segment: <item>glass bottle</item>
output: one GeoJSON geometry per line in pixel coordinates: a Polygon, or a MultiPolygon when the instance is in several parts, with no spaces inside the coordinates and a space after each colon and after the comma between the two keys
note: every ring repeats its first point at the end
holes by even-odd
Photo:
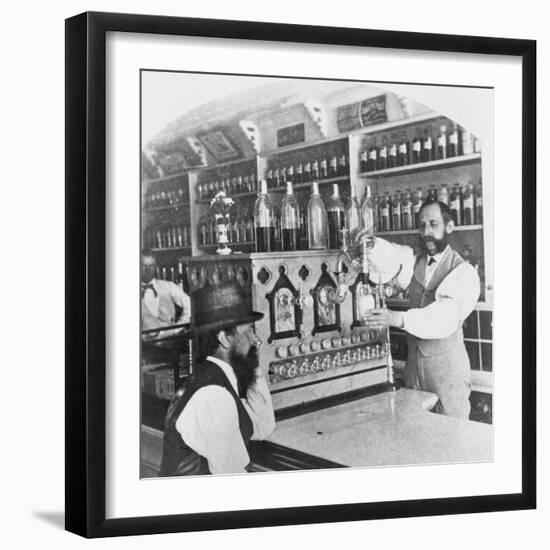
{"type": "Polygon", "coordinates": [[[309,200],[307,210],[308,234],[308,243],[310,249],[327,249],[327,215],[323,201],[319,194],[318,182],[314,181],[312,184],[312,194],[309,200]]]}
{"type": "Polygon", "coordinates": [[[282,242],[282,251],[289,251],[298,250],[299,246],[299,232],[300,228],[299,219],[299,212],[298,203],[294,194],[292,182],[288,180],[287,185],[286,193],[282,199],[281,212],[282,242]]]}
{"type": "Polygon", "coordinates": [[[388,166],[387,160],[388,154],[387,136],[386,138],[385,134],[382,138],[382,143],[378,152],[378,157],[377,170],[385,170],[388,166]]]}
{"type": "Polygon", "coordinates": [[[422,142],[420,136],[420,130],[417,128],[415,136],[412,143],[412,148],[411,163],[414,164],[421,162],[422,142]]]}
{"type": "Polygon", "coordinates": [[[390,211],[390,200],[388,194],[386,193],[381,198],[379,202],[379,213],[381,222],[380,225],[382,231],[387,232],[391,230],[390,211]]]}
{"type": "Polygon", "coordinates": [[[340,176],[344,176],[348,174],[348,159],[345,151],[342,151],[339,157],[338,162],[338,173],[340,176]]]}
{"type": "Polygon", "coordinates": [[[402,229],[401,224],[401,204],[400,191],[398,191],[392,198],[391,202],[392,206],[392,229],[395,231],[402,229]]]}
{"type": "Polygon", "coordinates": [[[442,202],[448,206],[450,198],[447,186],[445,183],[440,189],[438,195],[437,193],[437,198],[438,202],[442,202]]]}
{"type": "Polygon", "coordinates": [[[377,167],[377,145],[376,138],[374,138],[368,150],[367,171],[375,171],[377,167]]]}
{"type": "Polygon", "coordinates": [[[362,227],[361,210],[358,200],[356,195],[354,186],[352,184],[350,198],[346,206],[346,224],[349,231],[350,237],[356,234],[358,230],[362,227]]]}
{"type": "Polygon", "coordinates": [[[254,219],[256,243],[256,252],[271,252],[274,248],[274,236],[273,213],[273,209],[271,201],[267,193],[267,182],[262,179],[260,192],[254,206],[254,219]]]}
{"type": "Polygon", "coordinates": [[[413,222],[412,207],[411,194],[410,190],[406,190],[406,191],[402,196],[401,206],[402,222],[402,229],[407,230],[413,229],[413,222]]]}
{"type": "Polygon", "coordinates": [[[321,179],[325,179],[329,177],[328,166],[327,156],[323,155],[319,163],[319,176],[321,179]]]}
{"type": "Polygon", "coordinates": [[[474,192],[472,184],[470,180],[464,188],[463,195],[463,225],[474,225],[474,192]]]}
{"type": "Polygon", "coordinates": [[[365,189],[365,197],[361,206],[361,220],[362,226],[366,231],[366,235],[369,237],[374,237],[375,232],[376,228],[376,214],[375,205],[371,195],[371,188],[368,184],[365,189]]]}
{"type": "Polygon", "coordinates": [[[397,148],[398,150],[397,142],[395,134],[391,134],[391,142],[389,147],[388,156],[388,168],[395,168],[397,165],[397,148]]]}
{"type": "Polygon", "coordinates": [[[291,164],[287,167],[286,180],[288,182],[295,183],[295,171],[294,166],[295,165],[291,164]]]}
{"type": "Polygon", "coordinates": [[[451,214],[455,224],[458,226],[462,224],[462,223],[461,192],[459,184],[455,184],[452,191],[450,198],[450,204],[451,214]]]}
{"type": "Polygon", "coordinates": [[[430,127],[424,129],[424,135],[422,143],[421,160],[423,162],[428,162],[433,160],[433,145],[432,138],[430,132],[430,127]]]}
{"type": "Polygon", "coordinates": [[[397,166],[405,166],[409,164],[409,146],[407,138],[407,131],[402,132],[402,133],[398,148],[397,161],[397,166]]]}
{"type": "Polygon", "coordinates": [[[472,134],[463,128],[461,138],[462,149],[461,154],[464,155],[469,155],[473,154],[473,139],[472,134]]]}
{"type": "Polygon", "coordinates": [[[296,164],[294,172],[295,178],[295,183],[298,184],[303,183],[303,163],[302,158],[300,155],[296,164]]]}
{"type": "Polygon", "coordinates": [[[336,151],[334,151],[330,158],[329,171],[329,177],[334,178],[338,176],[338,156],[336,151]]]}
{"type": "Polygon", "coordinates": [[[361,151],[360,160],[360,172],[362,172],[363,173],[367,171],[368,167],[368,151],[366,147],[361,151]]]}
{"type": "Polygon", "coordinates": [[[328,224],[328,245],[329,249],[333,249],[342,248],[344,241],[343,237],[345,228],[345,214],[344,207],[339,195],[339,189],[337,184],[332,184],[333,193],[326,201],[326,208],[328,224]]]}
{"type": "Polygon", "coordinates": [[[439,130],[439,134],[437,138],[437,158],[438,160],[447,158],[447,133],[446,135],[447,129],[445,125],[446,124],[442,124],[439,130]]]}
{"type": "Polygon", "coordinates": [[[304,169],[303,178],[303,182],[307,183],[311,181],[311,160],[307,157],[304,163],[304,166],[303,171],[304,169]]]}
{"type": "Polygon", "coordinates": [[[458,129],[456,124],[453,124],[451,131],[449,135],[447,151],[447,156],[450,158],[458,156],[459,152],[458,147],[458,129]]]}
{"type": "Polygon", "coordinates": [[[319,162],[317,158],[315,158],[311,164],[311,176],[312,180],[316,181],[318,180],[320,176],[319,171],[319,162]]]}
{"type": "Polygon", "coordinates": [[[419,216],[420,212],[423,202],[423,192],[421,188],[417,188],[417,189],[413,196],[412,201],[412,206],[414,223],[414,227],[417,228],[419,227],[419,216]]]}
{"type": "Polygon", "coordinates": [[[482,186],[482,182],[480,178],[475,194],[475,202],[474,200],[475,208],[475,224],[483,224],[483,201],[482,186]]]}

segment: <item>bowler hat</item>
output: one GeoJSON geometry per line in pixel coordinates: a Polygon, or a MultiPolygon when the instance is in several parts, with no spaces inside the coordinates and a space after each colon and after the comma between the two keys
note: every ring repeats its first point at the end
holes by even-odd
{"type": "Polygon", "coordinates": [[[214,332],[239,325],[257,321],[263,317],[263,313],[252,311],[252,305],[250,299],[245,293],[243,288],[234,279],[217,284],[209,284],[193,293],[191,297],[194,316],[191,332],[194,336],[214,332]]]}

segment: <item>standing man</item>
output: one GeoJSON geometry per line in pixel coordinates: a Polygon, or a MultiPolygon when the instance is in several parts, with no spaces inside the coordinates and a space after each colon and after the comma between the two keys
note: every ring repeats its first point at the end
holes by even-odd
{"type": "Polygon", "coordinates": [[[421,253],[415,257],[412,248],[393,244],[378,238],[368,254],[372,270],[370,276],[374,282],[391,280],[403,290],[408,288],[410,309],[402,312],[385,309],[373,309],[366,319],[368,326],[392,326],[404,329],[408,334],[408,356],[404,374],[406,387],[431,391],[439,397],[438,409],[442,414],[468,419],[470,410],[470,364],[463,340],[462,324],[475,307],[480,293],[480,282],[476,269],[462,258],[447,242],[448,236],[455,227],[450,210],[446,204],[434,201],[425,201],[419,213],[419,242],[421,253]]]}
{"type": "Polygon", "coordinates": [[[181,287],[172,282],[156,279],[157,261],[150,251],[144,250],[141,255],[141,308],[142,330],[150,330],[178,324],[190,323],[190,299],[181,287]],[[181,313],[176,319],[176,306],[181,309],[181,313]]]}
{"type": "Polygon", "coordinates": [[[254,322],[262,318],[263,314],[252,311],[251,305],[236,280],[215,285],[211,284],[193,293],[194,321],[192,332],[198,339],[198,366],[176,394],[169,407],[166,418],[160,476],[212,474],[245,472],[250,460],[248,449],[249,441],[265,439],[273,432],[275,425],[273,406],[265,375],[258,363],[258,348],[261,343],[254,330],[254,322]]]}

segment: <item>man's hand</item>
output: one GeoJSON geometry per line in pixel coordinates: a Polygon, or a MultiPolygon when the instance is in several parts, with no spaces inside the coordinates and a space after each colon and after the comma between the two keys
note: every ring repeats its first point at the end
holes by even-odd
{"type": "Polygon", "coordinates": [[[394,326],[392,327],[403,328],[404,324],[403,316],[401,312],[388,309],[381,309],[371,309],[364,318],[368,327],[371,328],[394,326]]]}

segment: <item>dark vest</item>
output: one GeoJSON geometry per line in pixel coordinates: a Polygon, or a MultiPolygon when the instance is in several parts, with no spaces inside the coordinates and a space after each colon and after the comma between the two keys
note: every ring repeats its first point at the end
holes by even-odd
{"type": "MultiPolygon", "coordinates": [[[[437,289],[441,283],[449,273],[465,261],[457,252],[450,248],[441,258],[431,279],[427,286],[424,286],[426,268],[427,264],[427,256],[418,257],[415,264],[414,273],[409,286],[409,300],[411,308],[423,308],[434,302],[437,289]]],[[[463,343],[463,338],[462,325],[455,332],[446,338],[438,339],[421,339],[411,335],[408,336],[409,353],[417,348],[423,357],[430,357],[450,350],[458,344],[463,343]]]]}
{"type": "Polygon", "coordinates": [[[195,371],[186,381],[177,392],[171,402],[167,412],[163,442],[163,454],[159,476],[174,476],[210,474],[206,458],[200,455],[188,446],[183,440],[175,425],[181,413],[194,393],[205,386],[216,385],[225,388],[234,398],[237,408],[240,429],[243,440],[247,448],[253,432],[253,424],[239,397],[221,368],[213,362],[206,361],[198,366],[195,371]]]}

